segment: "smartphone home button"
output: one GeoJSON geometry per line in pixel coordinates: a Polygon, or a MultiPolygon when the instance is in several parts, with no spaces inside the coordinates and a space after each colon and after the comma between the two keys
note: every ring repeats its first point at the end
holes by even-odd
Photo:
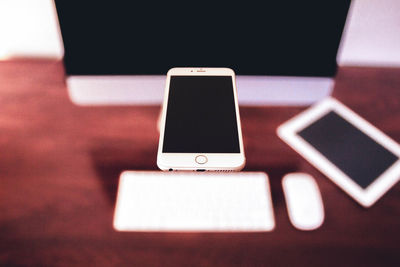
{"type": "Polygon", "coordinates": [[[201,164],[203,164],[207,163],[208,160],[206,156],[203,155],[199,155],[195,157],[195,159],[196,163],[201,164]]]}

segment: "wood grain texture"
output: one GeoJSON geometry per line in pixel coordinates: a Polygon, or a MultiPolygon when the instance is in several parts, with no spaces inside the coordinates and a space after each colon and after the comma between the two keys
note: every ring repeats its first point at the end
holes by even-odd
{"type": "MultiPolygon", "coordinates": [[[[275,133],[276,127],[305,108],[272,107],[260,108],[240,107],[247,162],[245,171],[264,171],[270,176],[276,221],[276,230],[268,233],[201,234],[197,233],[121,233],[113,230],[112,221],[119,174],[124,170],[155,170],[158,139],[156,124],[159,106],[103,107],[81,107],[73,105],[69,100],[64,80],[64,70],[61,62],[30,60],[0,62],[0,265],[83,266],[235,266],[400,266],[400,184],[396,185],[371,208],[365,210],[280,140],[275,133]],[[280,183],[283,175],[295,171],[306,171],[315,177],[322,193],[327,218],[320,229],[310,232],[297,231],[290,225],[280,183]]],[[[400,143],[400,69],[356,68],[340,68],[333,95],[387,134],[400,143]]]]}

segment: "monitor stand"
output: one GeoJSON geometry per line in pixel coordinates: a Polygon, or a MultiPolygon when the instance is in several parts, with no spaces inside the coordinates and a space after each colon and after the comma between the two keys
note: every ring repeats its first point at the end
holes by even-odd
{"type": "MultiPolygon", "coordinates": [[[[86,106],[93,105],[160,105],[163,99],[166,76],[162,75],[132,76],[68,76],[67,83],[69,95],[72,102],[78,105],[86,106]]],[[[322,77],[300,77],[268,76],[245,76],[237,75],[237,80],[238,96],[239,104],[243,106],[304,106],[309,105],[330,95],[332,91],[334,82],[332,78],[322,77]]]]}

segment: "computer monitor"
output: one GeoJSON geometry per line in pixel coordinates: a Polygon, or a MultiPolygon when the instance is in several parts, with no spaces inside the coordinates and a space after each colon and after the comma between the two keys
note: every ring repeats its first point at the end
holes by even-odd
{"type": "Polygon", "coordinates": [[[327,1],[209,1],[184,2],[170,1],[85,1],[55,0],[65,51],[64,59],[69,93],[73,102],[81,105],[104,104],[158,104],[162,102],[166,72],[173,67],[230,67],[237,73],[238,98],[240,105],[307,105],[330,94],[333,86],[333,78],[337,69],[336,57],[350,2],[345,0],[327,1]]]}

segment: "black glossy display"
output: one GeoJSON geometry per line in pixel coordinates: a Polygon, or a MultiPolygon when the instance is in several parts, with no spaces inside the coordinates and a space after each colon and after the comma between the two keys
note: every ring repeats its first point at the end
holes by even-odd
{"type": "Polygon", "coordinates": [[[336,113],[332,111],[329,113],[299,132],[298,135],[300,136],[317,150],[362,188],[366,188],[385,171],[396,162],[399,158],[391,152],[376,142],[371,138],[355,127],[336,113]]]}
{"type": "Polygon", "coordinates": [[[67,74],[71,75],[154,74],[165,74],[171,67],[228,67],[234,69],[237,74],[252,75],[333,76],[336,70],[336,56],[350,1],[346,0],[324,1],[192,1],[109,1],[99,0],[93,1],[55,0],[65,48],[65,62],[67,74]]]}
{"type": "Polygon", "coordinates": [[[233,89],[233,81],[231,76],[171,76],[163,144],[163,153],[240,153],[240,150],[233,89]]]}

